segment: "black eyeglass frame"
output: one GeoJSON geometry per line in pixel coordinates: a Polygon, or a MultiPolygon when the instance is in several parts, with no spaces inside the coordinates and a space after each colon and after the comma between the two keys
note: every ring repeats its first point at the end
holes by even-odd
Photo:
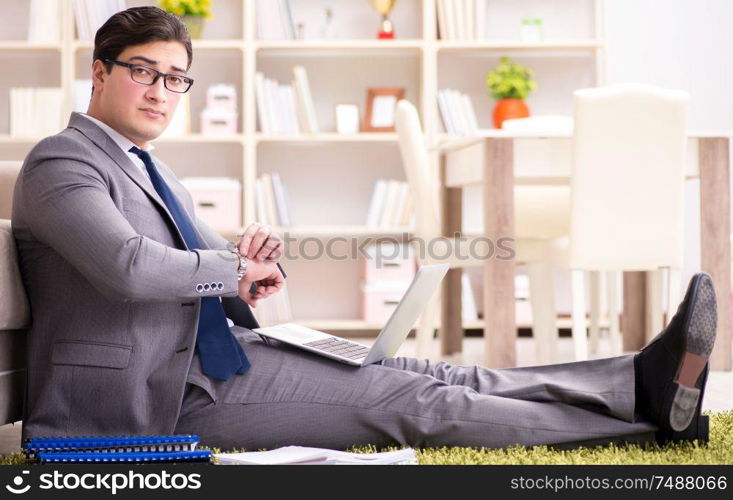
{"type": "Polygon", "coordinates": [[[104,63],[109,63],[128,68],[130,72],[131,79],[137,83],[144,85],[152,86],[157,82],[159,78],[163,77],[164,85],[167,90],[177,93],[185,93],[189,91],[194,82],[192,78],[179,74],[165,73],[146,65],[138,63],[128,63],[120,61],[108,59],[104,59],[104,63]],[[155,75],[152,82],[148,84],[146,83],[140,82],[134,79],[132,69],[136,66],[140,66],[155,73],[155,75]],[[181,79],[188,84],[188,87],[182,91],[170,89],[168,86],[166,77],[173,76],[181,79]]]}

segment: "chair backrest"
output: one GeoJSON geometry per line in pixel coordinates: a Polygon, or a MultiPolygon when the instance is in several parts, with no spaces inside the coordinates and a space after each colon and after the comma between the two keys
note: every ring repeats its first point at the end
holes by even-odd
{"type": "Polygon", "coordinates": [[[18,267],[15,242],[12,234],[10,220],[0,218],[0,425],[21,420],[23,411],[26,374],[26,330],[30,323],[30,309],[18,267]]]}
{"type": "Polygon", "coordinates": [[[21,161],[0,161],[0,219],[11,219],[12,200],[13,192],[16,181],[22,165],[21,161]]]}
{"type": "Polygon", "coordinates": [[[571,267],[578,269],[615,270],[646,270],[668,267],[679,269],[682,265],[684,206],[684,174],[688,93],[640,84],[621,84],[607,87],[582,89],[575,92],[571,221],[571,267]]]}
{"type": "Polygon", "coordinates": [[[439,215],[439,196],[437,176],[432,173],[431,160],[427,148],[418,113],[413,104],[406,100],[401,100],[397,103],[395,119],[395,127],[398,135],[399,147],[412,197],[415,217],[415,234],[420,237],[427,237],[440,234],[439,215]]]}

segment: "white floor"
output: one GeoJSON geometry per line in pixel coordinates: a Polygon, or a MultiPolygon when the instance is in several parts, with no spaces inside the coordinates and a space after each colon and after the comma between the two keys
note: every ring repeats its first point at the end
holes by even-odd
{"type": "MultiPolygon", "coordinates": [[[[708,379],[708,383],[703,404],[704,409],[714,411],[729,410],[733,409],[733,372],[711,372],[708,379]]],[[[465,337],[462,353],[441,358],[439,354],[439,344],[437,338],[433,344],[433,354],[430,359],[440,359],[455,364],[466,365],[483,364],[483,339],[479,337],[465,337]]],[[[7,454],[19,449],[20,445],[21,428],[20,423],[0,426],[0,454],[7,454]]],[[[535,364],[534,344],[532,338],[519,338],[517,344],[518,366],[530,366],[535,364]]],[[[560,362],[572,361],[572,342],[570,338],[560,338],[559,347],[560,362]]],[[[409,338],[398,351],[397,356],[415,356],[415,339],[409,338]]],[[[608,346],[605,339],[601,338],[598,357],[608,356],[608,346]]],[[[358,341],[370,345],[375,339],[371,338],[351,338],[350,340],[358,341]]]]}

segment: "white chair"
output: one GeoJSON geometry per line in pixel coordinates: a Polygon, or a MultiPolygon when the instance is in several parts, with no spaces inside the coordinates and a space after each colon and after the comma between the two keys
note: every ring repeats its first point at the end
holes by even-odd
{"type": "Polygon", "coordinates": [[[684,166],[686,158],[686,115],[688,96],[686,92],[666,89],[640,84],[622,84],[607,87],[583,89],[575,92],[570,249],[569,265],[572,271],[573,317],[573,335],[576,360],[587,357],[586,316],[583,270],[608,272],[613,355],[622,352],[617,320],[618,314],[615,298],[621,271],[655,271],[649,298],[653,303],[649,336],[662,328],[661,268],[667,270],[666,303],[671,312],[680,296],[680,272],[683,252],[684,196],[684,166]]]}
{"type": "MultiPolygon", "coordinates": [[[[518,186],[515,190],[516,234],[517,262],[528,264],[533,311],[533,331],[537,341],[538,361],[548,363],[555,359],[557,329],[551,271],[551,265],[558,261],[557,252],[558,246],[552,244],[552,240],[569,233],[568,216],[570,205],[569,188],[560,186],[518,186]]],[[[442,237],[439,214],[439,179],[432,170],[429,151],[425,141],[417,111],[409,101],[401,100],[397,105],[395,121],[403,163],[415,204],[415,238],[431,241],[442,237]]],[[[428,358],[439,298],[435,296],[421,317],[417,332],[417,355],[428,358]]],[[[418,263],[449,262],[452,268],[482,265],[483,259],[426,259],[418,263]]],[[[472,154],[482,151],[480,142],[468,140],[453,148],[452,154],[466,154],[470,158],[477,159],[472,154]]],[[[454,249],[461,242],[453,240],[454,249]]],[[[466,256],[471,254],[464,249],[461,253],[466,256]]],[[[471,240],[464,240],[467,247],[471,240]]]]}

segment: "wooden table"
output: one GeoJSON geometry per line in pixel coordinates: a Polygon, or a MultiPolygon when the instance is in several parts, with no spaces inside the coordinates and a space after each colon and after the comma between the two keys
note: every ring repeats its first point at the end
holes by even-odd
{"type": "MultiPolygon", "coordinates": [[[[525,132],[492,130],[482,133],[484,162],[459,161],[448,153],[444,162],[443,175],[444,186],[443,197],[444,235],[461,229],[461,187],[473,184],[481,184],[484,197],[484,234],[495,241],[501,237],[514,237],[513,188],[515,183],[550,184],[569,184],[572,158],[572,135],[565,133],[544,134],[525,132]]],[[[731,298],[730,195],[730,141],[733,131],[721,131],[689,131],[686,178],[700,178],[701,216],[701,269],[712,276],[718,299],[718,327],[716,343],[710,360],[711,370],[732,370],[730,306],[731,298]]],[[[486,366],[496,368],[516,366],[516,338],[514,282],[515,260],[487,259],[484,268],[484,333],[486,366]]],[[[624,311],[622,326],[625,349],[639,349],[645,344],[645,273],[624,273],[624,311]]],[[[459,352],[463,331],[460,322],[460,306],[450,299],[456,296],[460,302],[460,269],[450,270],[444,284],[442,344],[444,353],[459,352]]]]}

